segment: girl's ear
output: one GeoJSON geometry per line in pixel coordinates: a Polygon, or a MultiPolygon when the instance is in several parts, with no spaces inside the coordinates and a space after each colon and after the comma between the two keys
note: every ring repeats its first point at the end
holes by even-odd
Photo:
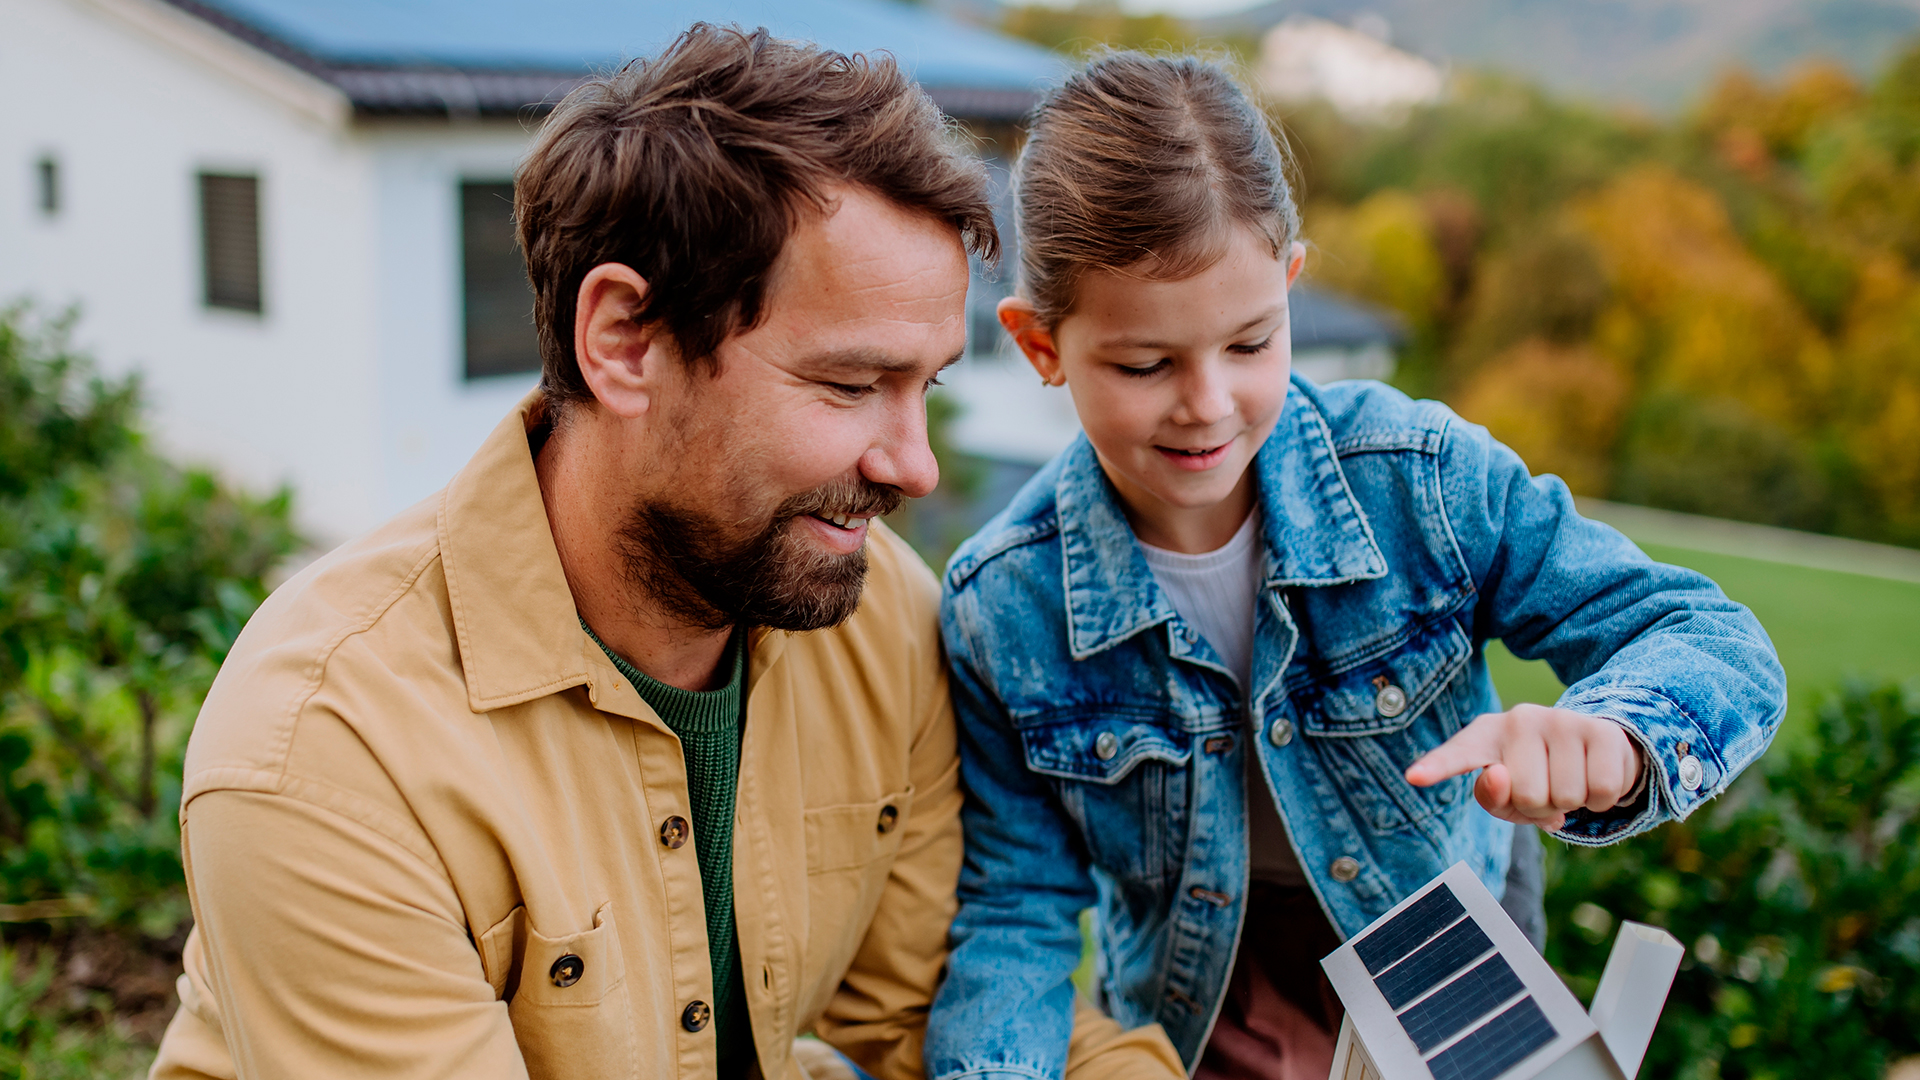
{"type": "Polygon", "coordinates": [[[1033,304],[1024,298],[1013,296],[1002,299],[997,306],[996,311],[999,321],[1046,384],[1056,386],[1064,384],[1060,361],[1051,331],[1039,322],[1033,304]]]}
{"type": "Polygon", "coordinates": [[[1303,243],[1296,241],[1291,244],[1288,256],[1288,261],[1286,273],[1287,286],[1290,290],[1303,268],[1305,256],[1305,248],[1303,243]]]}
{"type": "Polygon", "coordinates": [[[656,325],[643,325],[632,319],[648,293],[649,283],[628,266],[607,262],[591,269],[580,284],[575,312],[574,353],[584,382],[602,407],[617,416],[630,419],[645,413],[672,358],[666,354],[666,341],[656,325]]]}

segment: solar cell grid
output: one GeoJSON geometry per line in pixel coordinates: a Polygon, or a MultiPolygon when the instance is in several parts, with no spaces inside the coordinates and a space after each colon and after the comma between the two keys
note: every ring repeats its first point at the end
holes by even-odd
{"type": "Polygon", "coordinates": [[[1492,1080],[1554,1039],[1555,1030],[1530,995],[1427,1062],[1434,1080],[1492,1080]]]}
{"type": "Polygon", "coordinates": [[[1491,941],[1472,919],[1461,922],[1420,948],[1404,960],[1375,978],[1376,985],[1391,1007],[1396,1010],[1455,973],[1492,948],[1491,941]]]}
{"type": "Polygon", "coordinates": [[[1355,952],[1370,973],[1376,975],[1407,955],[1465,913],[1462,905],[1449,886],[1442,884],[1355,943],[1355,952]]]}
{"type": "Polygon", "coordinates": [[[1399,1016],[1400,1023],[1423,1054],[1490,1013],[1500,1005],[1525,990],[1522,981],[1502,957],[1496,953],[1399,1016]]]}

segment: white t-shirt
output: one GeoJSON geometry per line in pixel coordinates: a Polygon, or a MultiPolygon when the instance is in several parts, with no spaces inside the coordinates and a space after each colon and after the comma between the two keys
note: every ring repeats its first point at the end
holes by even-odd
{"type": "MultiPolygon", "coordinates": [[[[1262,591],[1264,552],[1257,513],[1251,513],[1227,544],[1209,553],[1187,554],[1141,544],[1147,563],[1178,615],[1205,638],[1241,687],[1243,700],[1250,695],[1256,605],[1262,591]]],[[[1251,745],[1249,749],[1247,790],[1250,871],[1253,879],[1283,885],[1307,884],[1251,745]]],[[[1242,737],[1257,739],[1259,733],[1249,730],[1242,737]]]]}

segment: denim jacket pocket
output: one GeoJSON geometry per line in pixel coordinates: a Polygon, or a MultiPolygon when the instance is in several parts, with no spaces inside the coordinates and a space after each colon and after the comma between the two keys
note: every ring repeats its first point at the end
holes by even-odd
{"type": "Polygon", "coordinates": [[[1166,724],[1161,716],[1147,711],[1106,710],[1031,718],[1019,728],[1028,770],[1052,778],[1063,810],[1077,825],[1095,863],[1125,882],[1156,882],[1179,872],[1184,846],[1191,733],[1166,724]]]}
{"type": "Polygon", "coordinates": [[[1344,663],[1336,661],[1333,673],[1309,692],[1313,697],[1303,715],[1306,733],[1326,737],[1360,737],[1398,731],[1409,727],[1444,695],[1466,666],[1472,650],[1470,639],[1458,624],[1450,619],[1415,632],[1397,646],[1379,650],[1344,663]]]}
{"type": "Polygon", "coordinates": [[[1344,797],[1371,829],[1382,833],[1402,830],[1448,810],[1465,795],[1467,780],[1459,777],[1425,789],[1416,789],[1403,778],[1406,767],[1459,731],[1468,694],[1467,664],[1473,647],[1460,626],[1450,620],[1418,630],[1397,646],[1363,657],[1296,695],[1304,731],[1344,797]]]}

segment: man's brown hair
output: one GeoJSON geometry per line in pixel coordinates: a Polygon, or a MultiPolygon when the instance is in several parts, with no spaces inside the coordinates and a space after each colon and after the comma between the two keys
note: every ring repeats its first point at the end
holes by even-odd
{"type": "Polygon", "coordinates": [[[1098,56],[1043,100],[1033,114],[1030,136],[1015,168],[1021,287],[1042,325],[1051,327],[1071,311],[1079,280],[1090,270],[1104,270],[1158,280],[1177,280],[1201,271],[1221,257],[1233,227],[1252,227],[1281,259],[1298,235],[1299,219],[1287,177],[1286,160],[1268,120],[1220,65],[1192,56],[1157,56],[1118,50],[1098,56]]]}
{"type": "Polygon", "coordinates": [[[578,287],[591,268],[610,261],[632,267],[650,286],[634,319],[661,324],[688,362],[711,364],[720,342],[760,321],[769,274],[800,214],[824,210],[823,190],[836,182],[862,185],[909,209],[921,211],[957,227],[969,252],[991,261],[999,252],[983,167],[964,150],[931,100],[887,57],[848,56],[808,44],[698,22],[656,58],[632,61],[616,74],[590,80],[568,94],[549,117],[516,177],[514,217],[534,292],[546,397],[555,405],[591,399],[573,350],[578,287]]]}

